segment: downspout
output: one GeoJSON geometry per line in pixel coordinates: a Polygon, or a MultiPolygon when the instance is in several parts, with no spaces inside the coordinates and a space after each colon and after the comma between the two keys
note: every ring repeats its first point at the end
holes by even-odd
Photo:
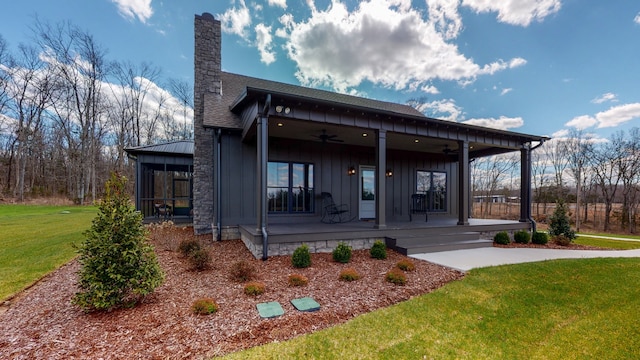
{"type": "MultiPolygon", "coordinates": [[[[529,169],[528,173],[529,175],[530,180],[531,178],[531,164],[532,152],[536,149],[544,144],[544,139],[541,139],[539,144],[538,144],[530,149],[529,150],[529,164],[526,165],[530,168],[529,169]]],[[[532,233],[536,233],[537,231],[537,225],[531,214],[531,209],[529,209],[529,214],[528,219],[531,223],[532,227],[532,233]]],[[[529,205],[531,205],[532,196],[531,191],[531,184],[529,184],[529,186],[527,190],[528,192],[528,196],[530,203],[529,205]]]]}
{"type": "Polygon", "coordinates": [[[216,215],[217,237],[217,241],[222,241],[221,214],[221,130],[222,129],[218,128],[215,130],[216,152],[215,160],[216,164],[215,170],[216,198],[216,215]]]}
{"type": "MultiPolygon", "coordinates": [[[[267,181],[266,166],[264,166],[268,160],[267,154],[268,150],[268,136],[265,136],[265,132],[267,128],[268,124],[265,123],[268,121],[269,110],[271,105],[271,94],[268,94],[265,103],[261,116],[261,125],[262,129],[259,133],[262,138],[260,153],[261,154],[260,158],[262,170],[260,176],[261,189],[265,190],[267,186],[267,181]]],[[[268,237],[266,225],[267,221],[267,212],[266,210],[267,206],[265,198],[264,196],[261,202],[262,205],[260,210],[261,214],[261,230],[263,241],[263,252],[262,260],[265,261],[268,259],[268,237]]]]}

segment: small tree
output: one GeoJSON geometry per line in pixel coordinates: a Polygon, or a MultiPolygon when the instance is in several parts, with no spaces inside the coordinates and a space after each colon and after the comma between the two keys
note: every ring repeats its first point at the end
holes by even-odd
{"type": "Polygon", "coordinates": [[[571,229],[568,214],[567,216],[566,204],[563,202],[559,202],[556,204],[556,208],[550,220],[549,234],[553,237],[563,236],[567,238],[571,241],[576,238],[575,232],[571,229]]]}
{"type": "Polygon", "coordinates": [[[76,293],[72,302],[87,311],[110,310],[124,306],[133,306],[150,293],[163,282],[164,276],[152,247],[146,240],[147,232],[142,223],[142,216],[131,204],[125,189],[126,178],[113,173],[106,184],[106,193],[99,205],[98,215],[94,218],[91,228],[84,233],[86,238],[78,249],[80,263],[82,267],[78,273],[80,292],[76,293]]]}

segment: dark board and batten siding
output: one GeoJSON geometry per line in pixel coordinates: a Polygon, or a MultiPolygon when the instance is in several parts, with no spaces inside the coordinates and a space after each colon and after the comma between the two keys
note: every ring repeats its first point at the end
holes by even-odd
{"type": "MultiPolygon", "coordinates": [[[[347,203],[352,212],[352,216],[357,216],[359,193],[359,175],[347,176],[347,169],[351,166],[358,167],[362,165],[375,166],[375,148],[337,144],[323,144],[319,142],[294,140],[281,138],[269,138],[269,161],[310,163],[314,165],[315,214],[270,215],[270,221],[274,222],[281,218],[295,222],[297,217],[303,222],[311,215],[319,216],[321,212],[320,192],[331,192],[337,203],[347,203]]],[[[251,224],[256,222],[256,182],[255,174],[256,164],[256,144],[242,142],[240,132],[223,132],[222,145],[222,226],[235,226],[239,224],[251,224]]],[[[388,167],[393,169],[394,175],[385,179],[387,188],[387,219],[408,219],[409,198],[416,188],[416,170],[446,171],[448,184],[446,214],[457,214],[457,198],[456,193],[457,163],[449,162],[442,156],[430,156],[423,153],[389,150],[387,157],[388,167]]]]}

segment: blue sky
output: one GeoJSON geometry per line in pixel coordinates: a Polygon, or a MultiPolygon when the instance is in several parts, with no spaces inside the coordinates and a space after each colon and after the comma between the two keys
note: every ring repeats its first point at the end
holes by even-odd
{"type": "Polygon", "coordinates": [[[21,0],[0,12],[0,33],[14,52],[20,42],[30,42],[30,30],[35,16],[52,23],[68,20],[91,34],[106,49],[109,60],[153,63],[162,68],[164,78],[178,78],[193,82],[193,19],[195,14],[210,13],[223,22],[223,69],[230,72],[401,103],[417,98],[422,112],[433,117],[540,135],[562,137],[573,127],[602,138],[616,131],[638,126],[640,117],[640,67],[640,3],[632,1],[568,0],[522,0],[500,1],[474,0],[366,0],[208,0],[157,1],[147,0],[21,0]]]}

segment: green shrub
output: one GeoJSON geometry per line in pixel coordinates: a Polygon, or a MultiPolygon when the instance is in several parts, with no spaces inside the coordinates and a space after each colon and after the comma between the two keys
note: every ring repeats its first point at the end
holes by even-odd
{"type": "Polygon", "coordinates": [[[132,206],[126,187],[126,178],[112,173],[106,184],[105,196],[99,205],[99,211],[90,228],[84,234],[86,238],[78,247],[80,268],[78,286],[80,290],[71,301],[85,311],[108,310],[125,306],[133,306],[145,296],[149,294],[163,282],[164,277],[153,248],[146,239],[148,233],[142,223],[142,214],[132,206]]]}
{"type": "Polygon", "coordinates": [[[370,250],[370,256],[375,259],[386,259],[387,257],[386,246],[384,242],[380,240],[376,240],[378,241],[375,241],[371,249],[370,250]]]}
{"type": "Polygon", "coordinates": [[[229,275],[231,280],[237,282],[245,282],[253,280],[256,276],[256,270],[254,265],[247,261],[242,260],[236,262],[232,264],[229,275]]]}
{"type": "Polygon", "coordinates": [[[549,235],[555,238],[560,235],[566,237],[571,243],[576,237],[575,232],[571,229],[568,215],[567,214],[566,205],[562,202],[558,202],[554,211],[551,217],[549,227],[549,235]]]}
{"type": "Polygon", "coordinates": [[[348,282],[357,280],[361,278],[360,274],[353,268],[346,268],[341,271],[339,275],[339,279],[343,281],[347,281],[348,282]]]}
{"type": "Polygon", "coordinates": [[[209,298],[203,298],[197,300],[192,304],[191,309],[192,312],[197,315],[208,315],[217,312],[219,307],[217,303],[213,299],[209,298]]]}
{"type": "Polygon", "coordinates": [[[255,296],[263,294],[265,291],[265,286],[262,282],[253,281],[248,283],[244,286],[244,292],[246,295],[255,296]]]}
{"type": "Polygon", "coordinates": [[[411,260],[407,259],[402,259],[404,260],[400,260],[396,265],[396,267],[403,271],[414,271],[415,269],[415,265],[411,260]]]}
{"type": "Polygon", "coordinates": [[[524,230],[521,230],[514,233],[514,242],[522,244],[528,244],[530,241],[530,235],[528,231],[524,230]]]}
{"type": "Polygon", "coordinates": [[[293,275],[289,275],[288,280],[289,285],[292,286],[306,286],[308,283],[308,278],[302,275],[298,274],[291,274],[293,275]]]}
{"type": "Polygon", "coordinates": [[[349,245],[344,242],[340,242],[334,250],[333,249],[332,256],[334,261],[342,263],[347,263],[350,261],[352,254],[352,249],[349,245]]]}
{"type": "Polygon", "coordinates": [[[548,243],[548,237],[547,233],[543,232],[537,232],[537,231],[533,233],[532,238],[532,243],[542,245],[544,245],[548,243]]]}
{"type": "Polygon", "coordinates": [[[194,251],[201,250],[201,246],[199,242],[195,239],[184,239],[179,243],[178,248],[178,252],[184,257],[189,257],[190,253],[194,251]]]}
{"type": "Polygon", "coordinates": [[[208,269],[210,266],[211,261],[211,257],[209,253],[206,249],[201,248],[196,250],[191,251],[188,256],[188,259],[194,269],[200,271],[208,269]]]}
{"type": "Polygon", "coordinates": [[[311,264],[311,257],[308,246],[304,244],[297,248],[296,248],[292,256],[292,263],[293,267],[298,268],[308,268],[311,264]]]}
{"type": "Polygon", "coordinates": [[[403,271],[396,267],[387,272],[385,276],[386,281],[390,282],[397,285],[405,285],[407,281],[406,276],[403,271]]]}
{"type": "Polygon", "coordinates": [[[494,242],[497,244],[503,245],[507,245],[510,244],[510,239],[508,233],[504,231],[500,232],[498,232],[494,237],[494,242]]]}

